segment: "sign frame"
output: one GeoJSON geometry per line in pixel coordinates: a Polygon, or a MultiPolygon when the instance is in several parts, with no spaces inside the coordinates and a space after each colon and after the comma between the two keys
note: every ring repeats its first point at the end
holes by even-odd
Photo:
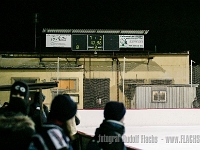
{"type": "Polygon", "coordinates": [[[144,48],[144,35],[119,35],[119,48],[144,48]]]}
{"type": "Polygon", "coordinates": [[[57,47],[61,48],[59,47],[63,48],[61,47],[66,48],[71,48],[71,34],[46,34],[46,47],[57,47]]]}

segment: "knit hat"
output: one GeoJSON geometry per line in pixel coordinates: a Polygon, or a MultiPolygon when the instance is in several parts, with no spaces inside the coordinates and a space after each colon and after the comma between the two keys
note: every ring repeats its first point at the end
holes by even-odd
{"type": "Polygon", "coordinates": [[[104,116],[105,120],[113,120],[120,121],[124,116],[126,112],[126,109],[123,103],[114,101],[109,101],[111,102],[106,103],[106,105],[104,109],[104,116]]]}
{"type": "Polygon", "coordinates": [[[16,81],[11,87],[10,97],[9,106],[9,110],[17,113],[20,112],[26,115],[28,114],[29,108],[29,88],[28,86],[25,82],[21,81],[16,81]]]}
{"type": "Polygon", "coordinates": [[[51,104],[50,112],[48,116],[48,120],[49,120],[53,119],[58,120],[62,122],[64,122],[70,119],[74,116],[75,116],[75,115],[77,111],[77,104],[72,100],[68,94],[64,94],[66,95],[57,95],[53,100],[51,104]]]}

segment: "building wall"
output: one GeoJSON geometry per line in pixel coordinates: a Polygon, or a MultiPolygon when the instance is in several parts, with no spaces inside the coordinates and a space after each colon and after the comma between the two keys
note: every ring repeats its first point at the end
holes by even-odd
{"type": "MultiPolygon", "coordinates": [[[[39,82],[41,82],[45,80],[46,82],[50,82],[52,78],[57,78],[57,73],[55,69],[55,72],[47,70],[48,71],[42,70],[40,68],[40,71],[36,70],[24,69],[20,69],[20,71],[15,69],[11,69],[13,70],[1,70],[0,75],[1,79],[0,81],[0,85],[8,85],[12,84],[12,82],[11,78],[15,77],[20,78],[24,77],[23,78],[27,77],[32,78],[38,78],[39,80],[39,82]]],[[[78,91],[76,92],[71,93],[71,92],[68,94],[79,94],[79,101],[78,108],[82,109],[83,107],[83,73],[81,72],[59,72],[59,78],[78,78],[78,91]]],[[[50,91],[54,89],[45,89],[41,92],[43,92],[46,97],[46,98],[44,102],[47,106],[49,106],[52,100],[52,92],[50,91]]],[[[9,101],[9,92],[5,91],[1,91],[3,92],[0,92],[0,98],[2,105],[5,101],[9,101]]],[[[58,89],[56,88],[54,90],[55,91],[58,89]]]]}
{"type": "Polygon", "coordinates": [[[135,108],[140,109],[144,109],[153,108],[151,109],[160,108],[191,108],[192,104],[193,101],[196,96],[196,87],[184,86],[173,86],[167,85],[169,86],[162,86],[161,88],[166,90],[166,102],[152,102],[152,95],[153,87],[155,87],[159,90],[159,86],[142,86],[136,87],[135,100],[135,102],[133,101],[135,104],[135,108]]]}
{"type": "Polygon", "coordinates": [[[116,100],[119,99],[119,101],[125,101],[126,97],[124,99],[123,96],[123,92],[122,90],[117,93],[117,84],[122,86],[123,82],[123,78],[126,79],[135,79],[133,80],[140,79],[144,79],[145,84],[150,84],[152,79],[158,79],[163,80],[168,79],[174,81],[171,83],[176,84],[189,84],[189,55],[172,55],[168,54],[170,55],[156,55],[152,60],[142,59],[137,58],[137,59],[130,58],[126,58],[125,61],[125,74],[124,71],[124,60],[123,58],[119,59],[119,65],[117,65],[117,62],[107,58],[105,59],[94,58],[90,59],[89,58],[81,59],[79,60],[81,64],[84,64],[86,69],[85,76],[87,78],[110,78],[110,87],[111,91],[110,95],[112,100],[116,100]]]}
{"type": "MultiPolygon", "coordinates": [[[[173,84],[189,84],[189,53],[183,54],[155,54],[153,58],[149,60],[146,58],[125,58],[127,59],[119,58],[118,60],[110,58],[81,58],[78,60],[78,64],[83,66],[83,70],[75,71],[72,69],[60,69],[59,78],[78,78],[80,101],[79,108],[83,108],[83,78],[110,78],[110,100],[117,100],[125,102],[127,98],[123,96],[123,91],[116,89],[123,84],[123,79],[127,79],[135,80],[144,79],[145,84],[149,84],[152,79],[156,79],[163,80],[168,79],[173,80],[173,84]],[[123,70],[125,65],[125,71],[123,70]]],[[[39,82],[46,80],[47,83],[51,78],[55,78],[58,76],[56,67],[56,59],[49,58],[48,66],[43,66],[45,67],[36,69],[38,66],[41,67],[38,58],[0,58],[0,78],[1,76],[0,84],[3,85],[11,84],[11,77],[35,77],[39,78],[39,82]],[[55,68],[50,68],[52,64],[55,68]],[[17,69],[11,69],[13,68],[17,67],[17,69]]],[[[1,103],[8,101],[9,92],[0,92],[0,97],[1,103]]],[[[45,90],[44,93],[47,97],[46,103],[50,104],[52,98],[50,90],[45,90]]],[[[73,59],[65,62],[66,63],[75,63],[73,59]]]]}
{"type": "MultiPolygon", "coordinates": [[[[148,60],[146,59],[131,59],[127,58],[125,61],[125,68],[126,66],[125,74],[125,78],[130,79],[128,78],[139,79],[144,79],[148,80],[153,79],[172,79],[174,80],[174,84],[189,84],[189,56],[187,55],[181,55],[183,56],[175,55],[167,55],[161,56],[163,55],[158,55],[148,62],[148,60]]],[[[111,64],[113,59],[91,59],[91,63],[89,59],[85,59],[86,76],[88,78],[102,78],[107,77],[108,73],[106,71],[110,72],[110,77],[115,78],[116,76],[116,62],[112,62],[114,63],[113,67],[111,64]],[[107,65],[105,63],[106,61],[107,65]],[[94,63],[97,62],[99,63],[94,63]]],[[[119,76],[122,77],[123,73],[124,61],[123,59],[119,59],[120,65],[118,71],[119,69],[119,76]]],[[[83,60],[80,60],[80,63],[83,64],[83,60]]]]}

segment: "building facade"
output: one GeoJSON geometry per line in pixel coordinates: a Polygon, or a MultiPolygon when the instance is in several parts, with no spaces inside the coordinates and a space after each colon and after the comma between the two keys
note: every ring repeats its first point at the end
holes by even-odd
{"type": "MultiPolygon", "coordinates": [[[[132,55],[124,53],[125,54],[120,54],[120,57],[111,57],[108,55],[101,55],[98,51],[97,54],[85,55],[85,57],[73,58],[74,57],[67,58],[67,54],[64,59],[60,57],[56,58],[50,58],[50,57],[41,59],[37,58],[15,58],[11,57],[3,58],[5,57],[0,58],[0,78],[1,76],[0,84],[3,85],[11,84],[17,80],[23,80],[30,83],[34,83],[55,81],[59,81],[58,88],[42,90],[46,97],[45,103],[49,106],[53,97],[59,93],[66,93],[71,94],[72,98],[78,103],[78,109],[97,108],[103,108],[106,102],[112,100],[124,102],[128,108],[165,108],[164,104],[168,103],[171,98],[170,105],[166,105],[167,108],[188,108],[190,103],[196,95],[196,85],[190,88],[190,75],[189,52],[181,53],[153,53],[146,55],[134,53],[132,55]],[[154,94],[152,89],[159,89],[159,87],[163,87],[158,91],[162,91],[167,100],[162,102],[158,101],[152,101],[152,96],[156,97],[156,90],[155,90],[154,94]],[[186,102],[183,98],[186,94],[190,100],[185,104],[181,105],[186,102]],[[142,106],[143,103],[150,103],[154,103],[142,106]],[[176,103],[181,103],[180,105],[173,105],[176,103]],[[142,98],[145,94],[147,98],[142,98]],[[181,95],[177,96],[179,92],[181,95]],[[181,97],[178,100],[177,97],[181,97]],[[163,107],[157,107],[161,105],[163,107]]],[[[1,104],[9,99],[9,92],[0,92],[0,96],[1,104]]]]}

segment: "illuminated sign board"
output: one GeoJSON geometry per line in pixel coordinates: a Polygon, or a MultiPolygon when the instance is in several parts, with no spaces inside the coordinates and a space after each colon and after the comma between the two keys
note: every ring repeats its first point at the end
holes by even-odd
{"type": "Polygon", "coordinates": [[[83,35],[79,34],[75,34],[73,35],[72,36],[72,51],[119,51],[119,35],[109,35],[95,34],[83,35]]]}
{"type": "Polygon", "coordinates": [[[46,47],[71,47],[71,34],[46,34],[46,47]]]}
{"type": "Polygon", "coordinates": [[[144,48],[144,35],[119,35],[119,48],[144,48]]]}
{"type": "Polygon", "coordinates": [[[87,48],[88,46],[87,50],[94,50],[92,51],[100,50],[104,50],[104,44],[103,46],[104,42],[104,36],[102,35],[88,35],[88,43],[87,48]]]}

